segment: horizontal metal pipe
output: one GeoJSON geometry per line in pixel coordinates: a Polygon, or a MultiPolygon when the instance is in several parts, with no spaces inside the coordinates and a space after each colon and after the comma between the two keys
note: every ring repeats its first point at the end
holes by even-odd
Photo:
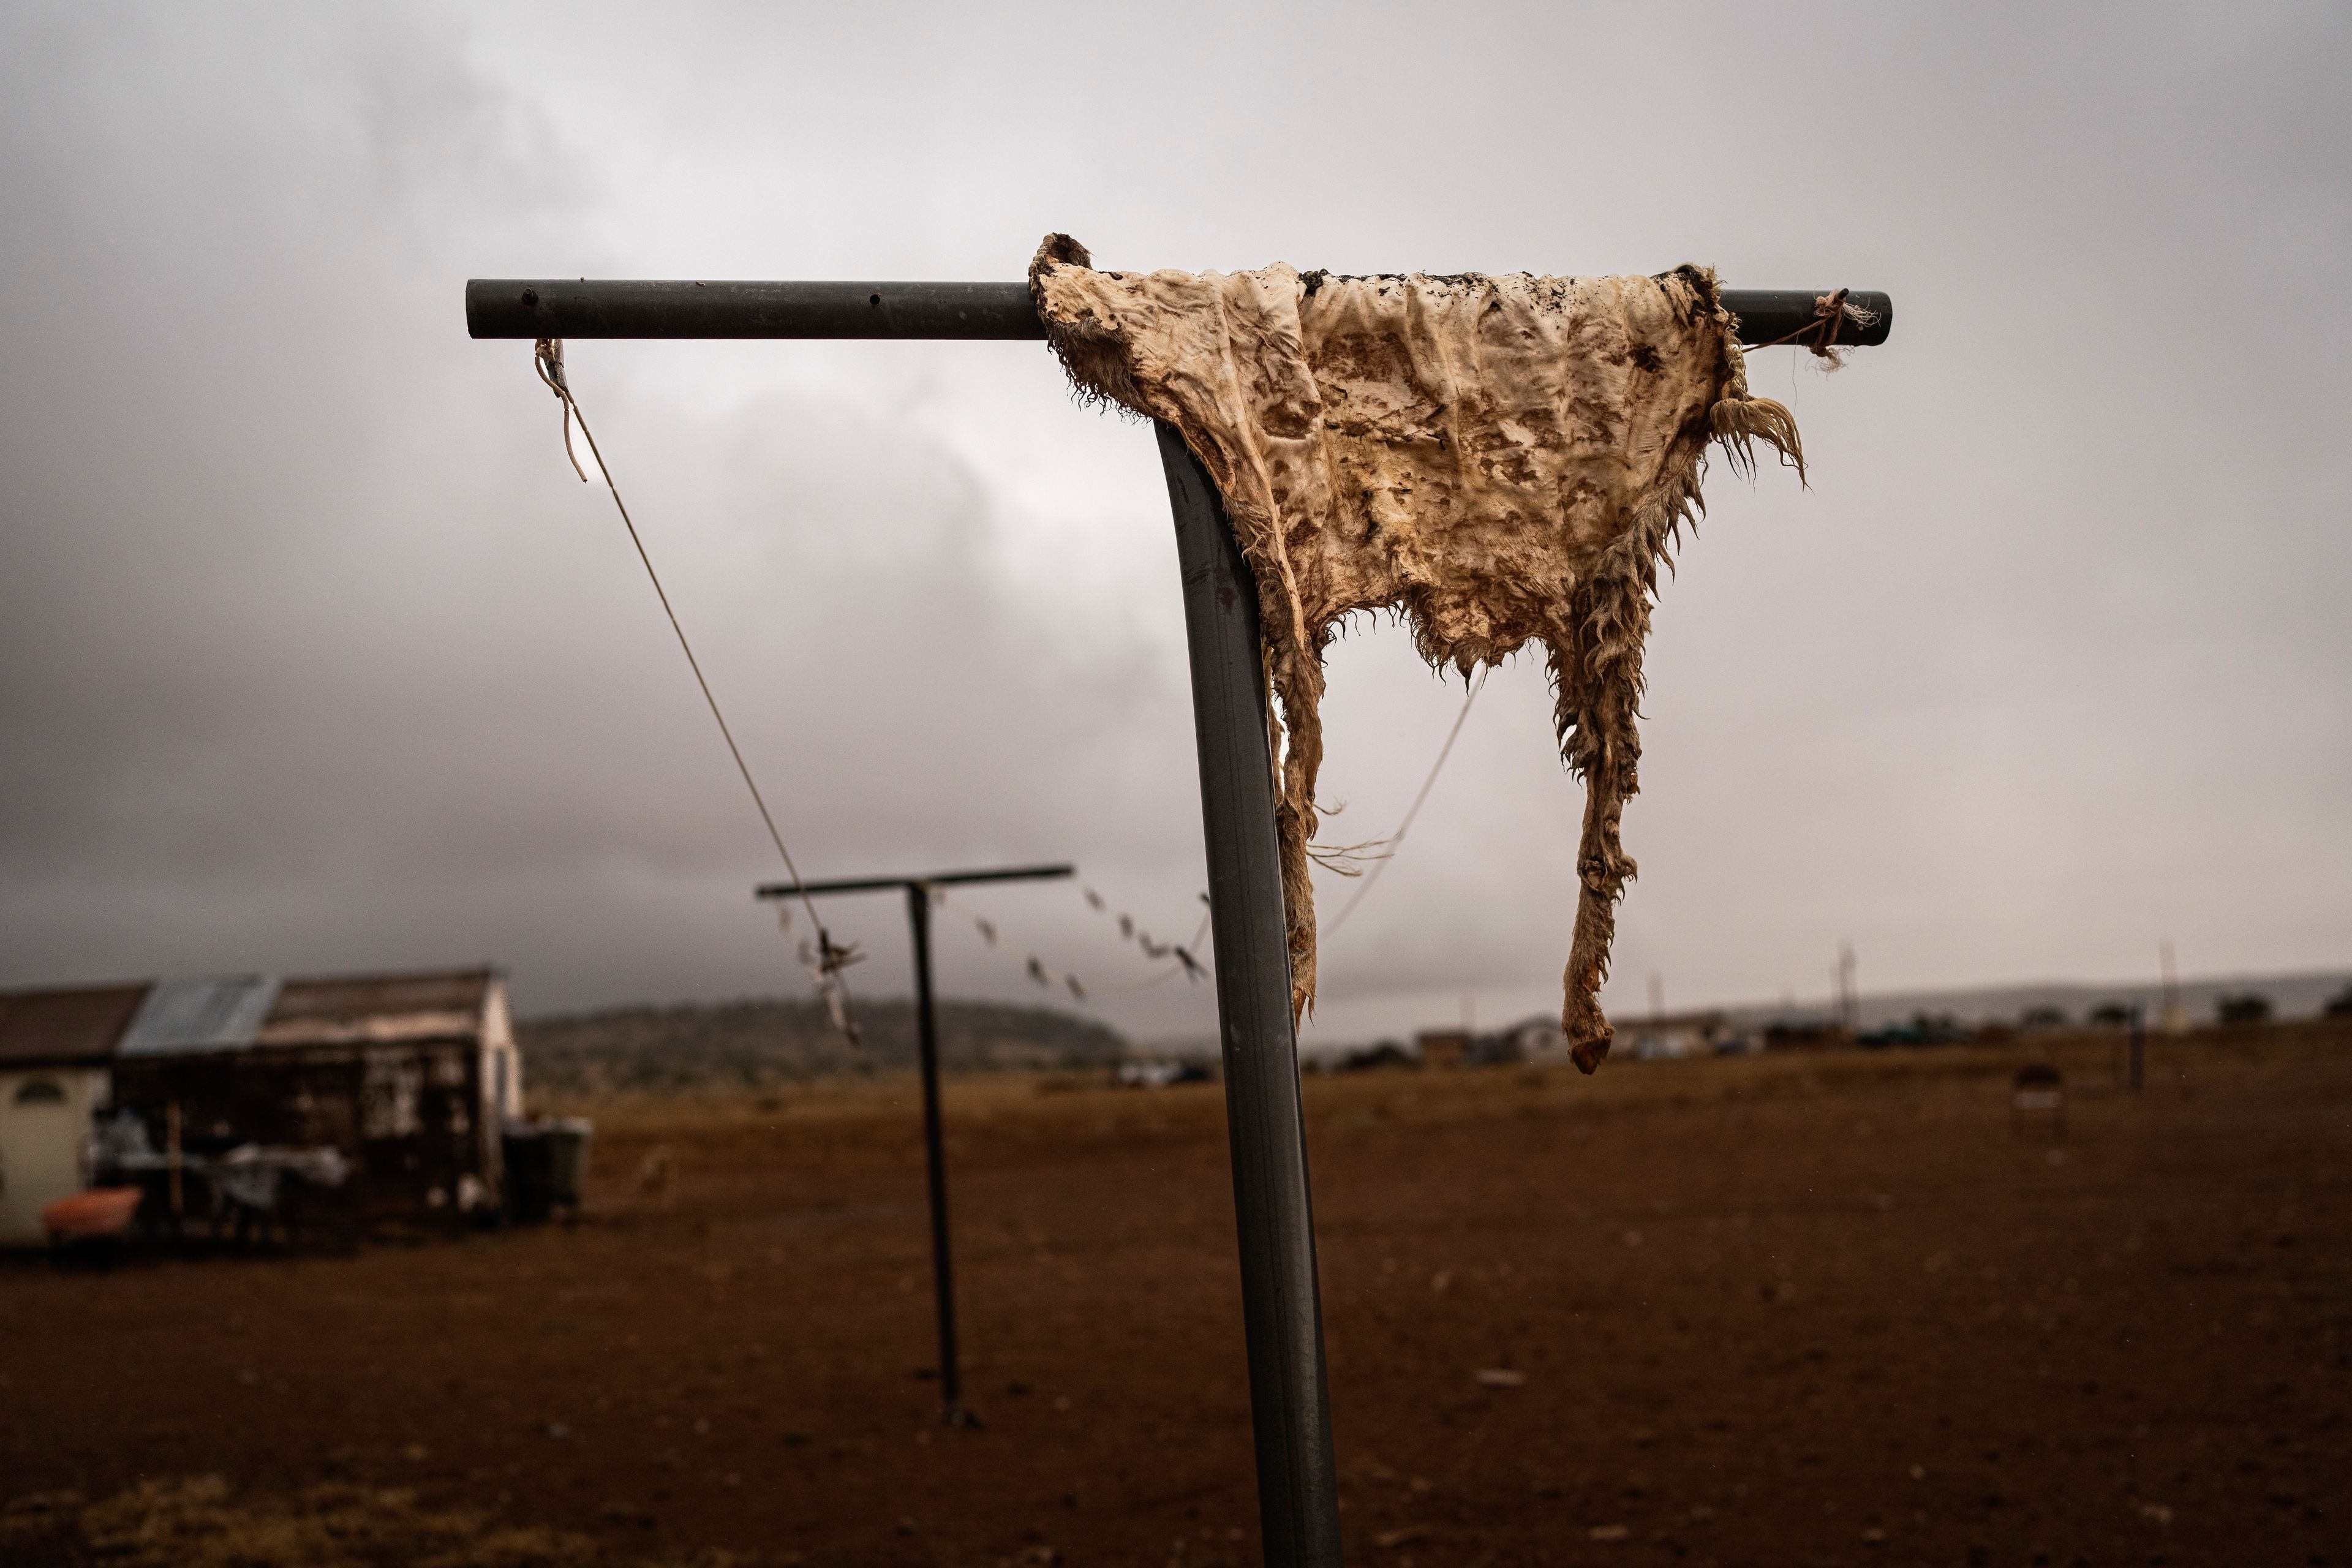
{"type": "MultiPolygon", "coordinates": [[[[1808,342],[1818,321],[1818,302],[1833,290],[1724,289],[1719,291],[1718,300],[1738,320],[1740,342],[1750,346],[1775,343],[1805,332],[1808,342]]],[[[1885,291],[1851,289],[1846,293],[1844,316],[1832,342],[1847,346],[1877,346],[1886,342],[1892,328],[1892,298],[1885,291]]]]}
{"type": "Polygon", "coordinates": [[[917,887],[1066,879],[1075,875],[1075,867],[1068,864],[952,871],[917,876],[866,878],[798,883],[764,884],[757,887],[756,897],[761,900],[895,889],[917,887]]]}
{"type": "Polygon", "coordinates": [[[1025,283],[473,279],[467,288],[467,328],[474,338],[811,339],[908,338],[1042,341],[1044,334],[1025,283]]]}
{"type": "MultiPolygon", "coordinates": [[[[472,279],[467,285],[467,329],[476,339],[908,339],[1042,341],[1045,335],[1025,283],[658,280],[472,279]]],[[[1738,319],[1742,342],[1769,344],[1815,326],[1815,299],[1830,290],[1722,290],[1721,300],[1738,319]]],[[[1891,329],[1892,301],[1885,292],[1855,290],[1847,295],[1849,306],[1874,319],[1862,326],[1850,311],[1836,341],[1862,347],[1884,343],[1891,329]]]]}

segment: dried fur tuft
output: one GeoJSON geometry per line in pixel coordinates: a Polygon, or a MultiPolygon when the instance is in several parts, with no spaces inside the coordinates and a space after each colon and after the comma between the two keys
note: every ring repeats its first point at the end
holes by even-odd
{"type": "Polygon", "coordinates": [[[1767,398],[1726,398],[1716,403],[1710,416],[1711,429],[1736,471],[1753,476],[1756,467],[1753,442],[1761,441],[1779,451],[1784,462],[1795,468],[1801,483],[1807,480],[1805,459],[1792,415],[1783,405],[1767,398]]]}

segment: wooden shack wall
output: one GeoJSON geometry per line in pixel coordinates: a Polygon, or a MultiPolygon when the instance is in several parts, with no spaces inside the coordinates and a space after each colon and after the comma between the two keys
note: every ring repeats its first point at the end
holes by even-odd
{"type": "Polygon", "coordinates": [[[495,1109],[486,1104],[479,1044],[469,1037],[117,1059],[113,1068],[114,1103],[139,1113],[155,1149],[166,1146],[168,1107],[179,1104],[184,1144],[192,1151],[222,1149],[247,1142],[281,1146],[337,1148],[355,1165],[353,1198],[370,1218],[423,1221],[455,1218],[468,1208],[494,1207],[502,1198],[495,1109]]]}

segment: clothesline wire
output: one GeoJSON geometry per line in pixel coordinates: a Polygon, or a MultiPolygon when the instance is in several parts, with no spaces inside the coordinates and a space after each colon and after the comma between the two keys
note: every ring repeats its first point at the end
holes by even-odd
{"type": "MultiPolygon", "coordinates": [[[[998,921],[983,915],[935,885],[929,894],[935,903],[956,913],[973,927],[992,952],[1001,952],[1037,984],[1051,988],[1058,984],[1082,1004],[1096,995],[1129,994],[1154,986],[1181,972],[1198,979],[1208,973],[1204,963],[1195,956],[1210,926],[1206,910],[1190,943],[1169,945],[1156,943],[1126,915],[1116,916],[1122,925],[1122,940],[1175,953],[1179,961],[1149,979],[1107,985],[1083,984],[1074,973],[1049,966],[1033,952],[1009,937],[998,921]]],[[[1079,888],[1090,909],[1108,916],[1108,905],[1090,886],[1079,888]]]]}
{"type": "Polygon", "coordinates": [[[1349,901],[1318,934],[1326,936],[1335,933],[1362,902],[1395,855],[1438,779],[1492,667],[1483,667],[1465,693],[1464,702],[1423,784],[1396,829],[1384,839],[1372,841],[1384,847],[1384,851],[1364,875],[1349,901]]]}
{"type": "MultiPolygon", "coordinates": [[[[784,867],[797,888],[803,881],[773,816],[733,734],[607,465],[604,463],[593,432],[567,382],[561,340],[540,339],[534,346],[534,369],[563,405],[565,453],[583,483],[589,482],[572,448],[570,422],[576,418],[633,543],[730,754],[784,867]]],[[[854,944],[846,948],[835,945],[809,895],[802,890],[798,896],[817,935],[819,958],[814,969],[820,988],[838,987],[841,1004],[834,1009],[836,1022],[854,1045],[857,1039],[856,1026],[847,1014],[848,992],[840,971],[857,958],[854,944]]]]}
{"type": "MultiPolygon", "coordinates": [[[[1155,964],[1172,954],[1181,969],[1197,979],[1208,973],[1195,955],[1208,929],[1208,915],[1204,912],[1202,921],[1189,943],[1165,943],[1158,941],[1126,910],[1114,911],[1110,903],[1092,886],[1081,884],[1078,890],[1090,910],[1117,922],[1122,941],[1133,943],[1155,964]]],[[[1199,896],[1205,910],[1210,900],[1205,891],[1199,896]]]]}
{"type": "MultiPolygon", "coordinates": [[[[1107,994],[1129,994],[1153,988],[1180,973],[1192,973],[1194,968],[1180,961],[1147,979],[1098,988],[1107,994]]],[[[1192,939],[1181,949],[1189,955],[1200,955],[1203,939],[1209,934],[1211,917],[1204,911],[1192,939]]],[[[1202,974],[1208,972],[1208,958],[1194,957],[1194,963],[1202,974]]]]}
{"type": "MultiPolygon", "coordinates": [[[[973,926],[992,952],[1004,952],[1011,959],[1011,950],[1000,947],[999,940],[1002,931],[998,923],[950,896],[943,887],[926,884],[926,893],[934,904],[955,912],[973,926]]],[[[1024,948],[1017,961],[1029,979],[1049,990],[1057,985],[1069,991],[1073,998],[1083,1005],[1087,999],[1088,988],[1073,973],[1048,966],[1033,951],[1024,948]]]]}

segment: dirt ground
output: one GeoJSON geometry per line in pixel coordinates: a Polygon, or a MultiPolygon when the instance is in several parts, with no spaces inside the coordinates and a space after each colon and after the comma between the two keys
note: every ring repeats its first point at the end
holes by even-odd
{"type": "MultiPolygon", "coordinates": [[[[1515,1068],[1313,1079],[1307,1101],[1349,1560],[1387,1568],[1480,1563],[2317,1563],[2351,1562],[2352,1030],[2309,1025],[2153,1042],[2145,1095],[2115,1091],[2111,1039],[1606,1067],[1599,1077],[1515,1068]],[[2025,1059],[2056,1056],[2070,1085],[2065,1130],[2013,1125],[2008,1076],[2025,1059]]],[[[1213,1085],[1137,1092],[1008,1075],[950,1084],[950,1154],[971,1430],[938,1425],[919,1129],[910,1082],[842,1084],[761,1100],[601,1103],[590,1215],[578,1226],[320,1255],[136,1261],[103,1272],[0,1266],[0,1557],[20,1563],[717,1561],[1209,1564],[1255,1560],[1254,1491],[1221,1099],[1213,1085]],[[667,1210],[635,1182],[656,1145],[675,1158],[667,1210]]]]}

